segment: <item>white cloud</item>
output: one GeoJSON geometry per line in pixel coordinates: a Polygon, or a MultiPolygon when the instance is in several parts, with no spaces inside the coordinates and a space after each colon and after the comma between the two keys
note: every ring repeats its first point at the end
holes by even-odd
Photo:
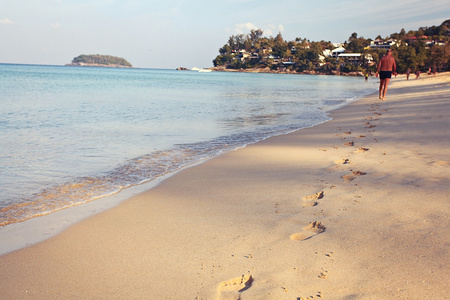
{"type": "Polygon", "coordinates": [[[238,34],[245,34],[249,33],[252,29],[259,29],[253,23],[247,22],[249,23],[241,24],[236,24],[235,27],[235,32],[238,34]]]}
{"type": "Polygon", "coordinates": [[[5,19],[0,19],[0,24],[14,24],[14,22],[8,18],[3,18],[5,19]]]}
{"type": "Polygon", "coordinates": [[[263,31],[264,36],[272,36],[276,35],[280,32],[282,32],[285,30],[284,25],[281,24],[277,25],[269,24],[267,25],[263,28],[257,26],[250,22],[245,23],[241,24],[236,24],[233,31],[229,29],[225,30],[229,33],[240,34],[246,34],[250,33],[251,30],[262,29],[263,31]]]}
{"type": "Polygon", "coordinates": [[[282,24],[276,25],[269,24],[268,26],[267,24],[267,28],[263,29],[265,37],[266,36],[273,36],[278,34],[279,33],[283,32],[285,29],[283,25],[282,24]]]}
{"type": "Polygon", "coordinates": [[[59,28],[60,27],[60,23],[58,22],[56,22],[49,25],[55,29],[59,28]]]}

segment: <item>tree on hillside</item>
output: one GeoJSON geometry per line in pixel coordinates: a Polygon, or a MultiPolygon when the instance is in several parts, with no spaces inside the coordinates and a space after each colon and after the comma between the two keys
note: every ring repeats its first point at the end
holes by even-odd
{"type": "Polygon", "coordinates": [[[259,29],[252,29],[249,35],[249,39],[251,40],[253,46],[260,40],[263,35],[263,30],[259,29]]]}
{"type": "MultiPolygon", "coordinates": [[[[326,73],[337,71],[341,65],[340,71],[358,71],[365,70],[376,71],[376,65],[384,54],[385,50],[367,48],[373,40],[359,37],[356,32],[352,33],[345,45],[346,52],[357,53],[362,53],[365,58],[368,53],[373,57],[374,64],[369,66],[365,59],[361,65],[353,64],[343,59],[338,63],[336,58],[327,58],[319,60],[325,49],[331,50],[335,47],[329,42],[312,42],[304,38],[297,37],[294,41],[285,41],[280,31],[275,37],[264,37],[262,29],[252,29],[249,34],[242,34],[229,36],[228,43],[219,49],[219,55],[213,60],[214,66],[225,66],[229,68],[269,67],[273,69],[282,68],[296,69],[300,71],[307,70],[320,70],[326,73]],[[244,55],[238,50],[244,50],[253,54],[253,56],[244,55]],[[283,61],[279,63],[270,54],[281,57],[283,61]]],[[[389,36],[397,40],[398,46],[392,46],[397,62],[397,69],[399,73],[403,73],[409,68],[413,70],[418,69],[422,70],[435,65],[442,70],[447,70],[449,66],[450,47],[448,35],[450,27],[450,19],[438,26],[422,27],[415,31],[411,30],[406,33],[403,27],[399,33],[394,33],[389,36]],[[431,38],[441,41],[433,46],[428,46],[424,43],[431,38]],[[445,45],[441,44],[444,40],[445,45]]],[[[383,39],[379,34],[376,39],[383,39]]]]}
{"type": "Polygon", "coordinates": [[[366,42],[364,38],[363,37],[359,38],[358,39],[357,33],[353,33],[350,37],[349,39],[349,43],[345,47],[347,51],[345,52],[354,53],[363,53],[366,42]]]}
{"type": "Polygon", "coordinates": [[[227,45],[231,50],[236,50],[238,46],[236,45],[235,40],[235,36],[233,35],[231,36],[230,36],[228,40],[228,44],[224,46],[224,49],[227,45]]]}
{"type": "Polygon", "coordinates": [[[398,73],[405,73],[407,69],[415,70],[415,58],[416,54],[414,49],[412,48],[407,47],[405,43],[402,43],[400,46],[395,49],[394,50],[393,55],[396,60],[397,70],[398,73]]]}
{"type": "Polygon", "coordinates": [[[285,58],[292,54],[291,53],[290,49],[288,47],[288,43],[284,41],[283,37],[282,37],[281,33],[278,33],[274,40],[274,45],[272,46],[272,50],[274,54],[282,58],[285,58]]]}
{"type": "Polygon", "coordinates": [[[422,41],[418,41],[407,47],[409,48],[413,48],[414,49],[416,54],[414,58],[416,59],[412,62],[414,63],[416,68],[419,69],[423,69],[426,65],[427,55],[427,51],[425,43],[422,41]]]}
{"type": "Polygon", "coordinates": [[[329,50],[333,50],[334,48],[333,44],[329,41],[325,41],[323,40],[319,42],[321,45],[322,46],[322,50],[324,50],[328,49],[329,50]]]}
{"type": "Polygon", "coordinates": [[[449,63],[450,53],[450,44],[448,43],[444,46],[435,45],[430,48],[430,53],[429,58],[427,64],[430,67],[436,66],[439,70],[444,70],[446,65],[447,67],[449,63]]]}

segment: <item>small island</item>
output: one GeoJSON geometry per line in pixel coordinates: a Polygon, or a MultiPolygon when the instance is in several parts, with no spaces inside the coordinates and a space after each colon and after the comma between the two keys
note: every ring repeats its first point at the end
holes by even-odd
{"type": "Polygon", "coordinates": [[[74,58],[70,64],[66,64],[66,66],[77,66],[104,67],[127,68],[132,68],[132,65],[128,61],[123,58],[107,55],[98,55],[100,54],[92,55],[86,55],[82,54],[74,58]]]}

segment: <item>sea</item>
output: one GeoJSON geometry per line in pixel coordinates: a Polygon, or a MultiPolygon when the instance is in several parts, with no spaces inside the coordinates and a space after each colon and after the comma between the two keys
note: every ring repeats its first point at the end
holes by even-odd
{"type": "Polygon", "coordinates": [[[122,192],[127,189],[150,182],[222,154],[268,138],[314,126],[330,120],[328,112],[376,91],[376,82],[367,82],[361,77],[225,72],[202,72],[156,69],[79,67],[34,65],[0,64],[0,226],[8,225],[122,192]]]}

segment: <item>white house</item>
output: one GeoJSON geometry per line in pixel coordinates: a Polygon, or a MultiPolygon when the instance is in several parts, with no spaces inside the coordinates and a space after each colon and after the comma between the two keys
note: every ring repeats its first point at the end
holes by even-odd
{"type": "Polygon", "coordinates": [[[281,62],[281,58],[278,56],[271,54],[266,58],[269,60],[273,60],[273,63],[277,63],[281,62]]]}
{"type": "Polygon", "coordinates": [[[252,55],[244,50],[241,50],[238,56],[237,57],[239,60],[244,61],[245,61],[245,59],[252,57],[250,56],[252,55]]]}
{"type": "Polygon", "coordinates": [[[398,47],[399,43],[394,39],[390,39],[386,41],[380,40],[371,41],[371,43],[369,46],[370,48],[375,49],[390,49],[392,46],[397,45],[398,47]]]}
{"type": "Polygon", "coordinates": [[[361,59],[362,54],[360,53],[340,53],[339,55],[338,53],[338,58],[343,58],[347,61],[354,62],[359,62],[361,59]]]}
{"type": "Polygon", "coordinates": [[[332,55],[332,57],[338,57],[339,55],[340,54],[345,52],[347,50],[341,46],[337,48],[335,48],[335,49],[331,51],[332,55]]]}
{"type": "Polygon", "coordinates": [[[324,49],[326,50],[323,50],[323,56],[326,57],[331,57],[332,55],[332,51],[328,49],[324,49]]]}
{"type": "MultiPolygon", "coordinates": [[[[361,59],[363,55],[362,53],[342,53],[338,55],[338,58],[342,58],[349,62],[356,63],[360,63],[362,62],[361,59]]],[[[369,64],[373,63],[373,58],[371,54],[366,54],[364,57],[364,58],[369,64]]]]}

